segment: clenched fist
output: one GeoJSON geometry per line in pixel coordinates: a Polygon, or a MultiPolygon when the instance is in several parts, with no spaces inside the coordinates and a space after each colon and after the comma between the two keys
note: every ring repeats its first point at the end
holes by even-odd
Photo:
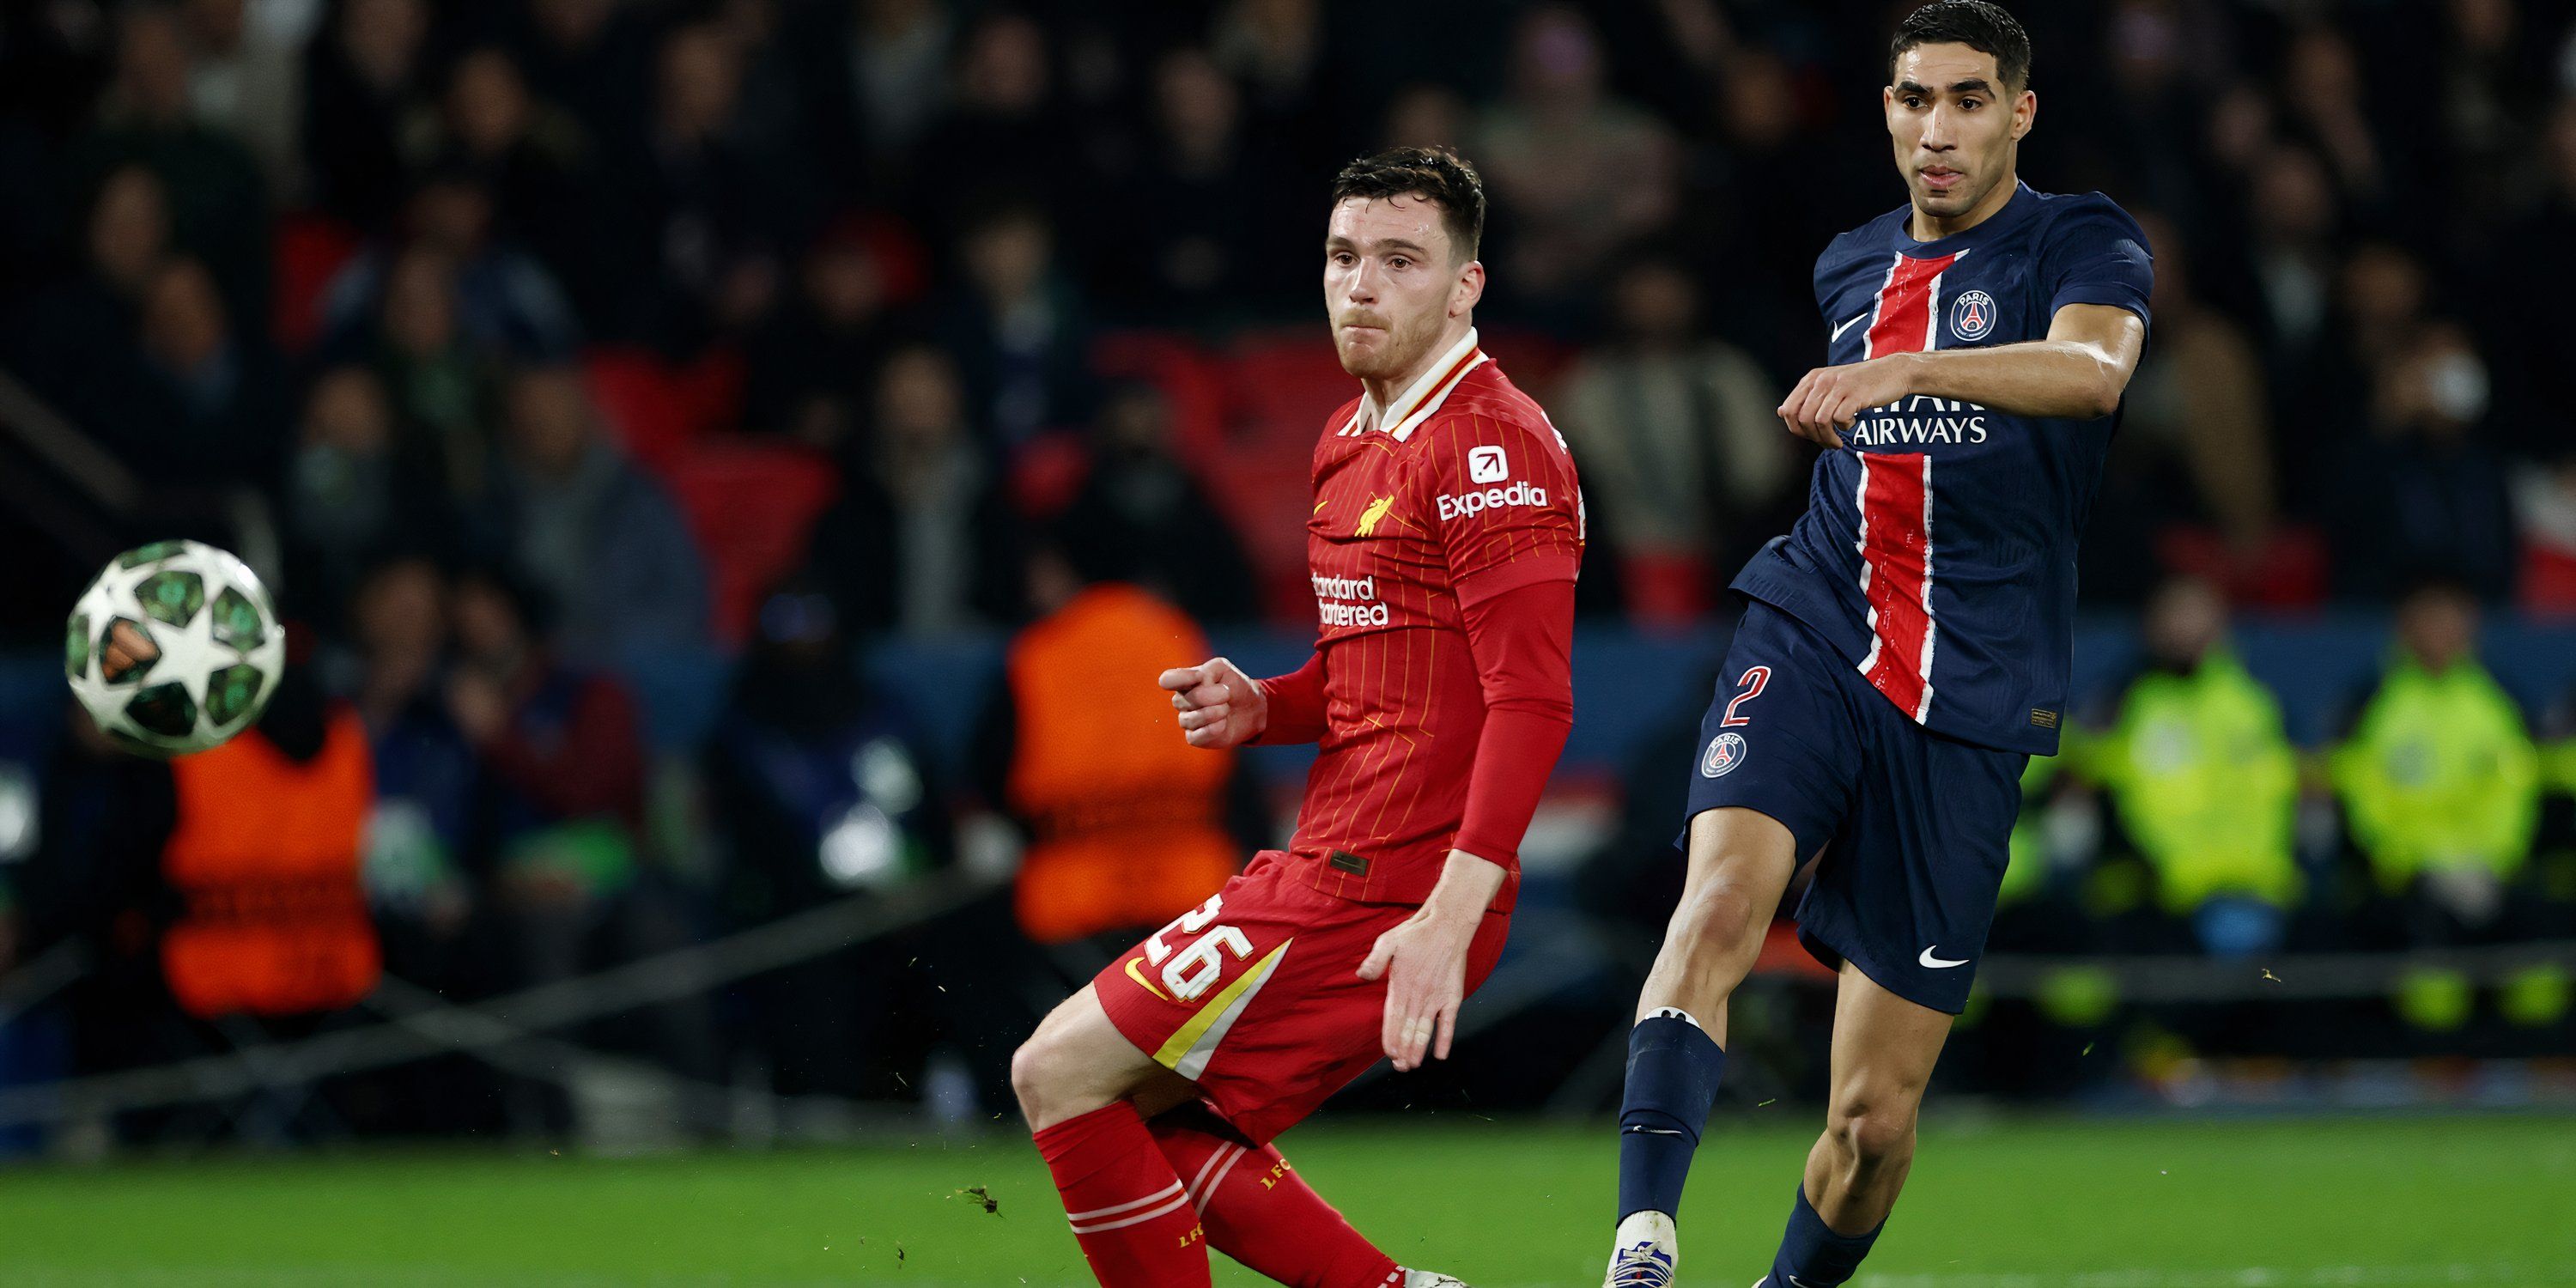
{"type": "Polygon", "coordinates": [[[1168,669],[1159,675],[1159,685],[1169,691],[1187,742],[1192,746],[1211,750],[1238,747],[1260,735],[1268,725],[1268,698],[1261,686],[1230,661],[1219,656],[1194,667],[1168,669]]]}

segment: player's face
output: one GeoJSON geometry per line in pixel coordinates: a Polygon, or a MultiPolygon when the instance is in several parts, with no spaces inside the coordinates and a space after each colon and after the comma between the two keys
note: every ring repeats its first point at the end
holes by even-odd
{"type": "Polygon", "coordinates": [[[1482,292],[1482,265],[1458,262],[1439,204],[1417,197],[1401,196],[1381,199],[1350,198],[1336,205],[1329,218],[1324,277],[1325,296],[1337,351],[1345,371],[1364,380],[1394,380],[1412,373],[1435,356],[1450,320],[1465,316],[1482,292]]]}
{"type": "Polygon", "coordinates": [[[1883,104],[1896,162],[1918,210],[1937,219],[1952,219],[1985,209],[1990,198],[1997,205],[2010,194],[1997,191],[2012,181],[2016,146],[2035,120],[2036,98],[2027,88],[2014,95],[2004,83],[1993,55],[1958,44],[1924,44],[1905,51],[1896,60],[1894,82],[1883,90],[1883,104]]]}

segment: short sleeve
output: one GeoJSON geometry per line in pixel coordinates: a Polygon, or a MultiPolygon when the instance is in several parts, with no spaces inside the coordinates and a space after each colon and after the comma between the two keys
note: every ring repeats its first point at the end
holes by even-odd
{"type": "Polygon", "coordinates": [[[2076,207],[2057,218],[2048,231],[2041,255],[2042,284],[2049,293],[2048,316],[2071,304],[2109,305],[2126,309],[2147,322],[2153,282],[2153,258],[2144,233],[2131,217],[2103,194],[2093,193],[2074,199],[2076,207]]]}
{"type": "Polygon", "coordinates": [[[1477,602],[1527,584],[1577,578],[1585,533],[1583,505],[1574,464],[1561,438],[1550,425],[1530,425],[1470,412],[1445,422],[1429,448],[1425,503],[1446,556],[1451,585],[1463,604],[1477,602]]]}

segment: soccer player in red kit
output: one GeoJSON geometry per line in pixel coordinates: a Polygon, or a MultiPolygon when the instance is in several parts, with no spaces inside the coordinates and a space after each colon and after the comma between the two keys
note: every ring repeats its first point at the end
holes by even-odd
{"type": "Polygon", "coordinates": [[[1014,1086],[1092,1270],[1104,1288],[1169,1288],[1210,1283],[1209,1245],[1277,1281],[1306,1288],[1433,1288],[1456,1280],[1396,1264],[1305,1185],[1269,1142],[1384,1055],[1403,1071],[1449,1053],[1458,1007],[1498,960],[1517,888],[1517,848],[1571,725],[1570,632],[1584,521],[1572,460],[1544,414],[1479,347],[1471,316],[1486,281],[1476,254],[1486,202],[1474,168],[1446,150],[1404,148],[1352,163],[1336,178],[1324,252],[1325,301],[1341,363],[1363,388],[1325,424],[1315,453],[1308,549],[1320,623],[1316,653],[1295,672],[1257,681],[1223,658],[1162,673],[1190,745],[1320,744],[1289,848],[1265,852],[1204,905],[1149,937],[1051,1014],[1013,1059],[1014,1086]]]}

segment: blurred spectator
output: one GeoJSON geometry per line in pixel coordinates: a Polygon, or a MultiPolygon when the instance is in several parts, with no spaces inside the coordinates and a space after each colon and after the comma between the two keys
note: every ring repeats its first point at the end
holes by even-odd
{"type": "Polygon", "coordinates": [[[2282,71],[2282,98],[2289,123],[2326,162],[2348,208],[2367,208],[2379,203],[2390,164],[2382,134],[2364,112],[2373,100],[2365,92],[2359,57],[2349,36],[2333,27],[2318,22],[2294,34],[2282,71]]]}
{"type": "MultiPolygon", "coordinates": [[[[2331,411],[2313,405],[2313,392],[2333,393],[2327,376],[2331,347],[2329,327],[2335,265],[2333,243],[2339,220],[2330,179],[2313,153],[2287,146],[2268,149],[2252,168],[2247,203],[2251,225],[2246,252],[2250,261],[2267,368],[2273,378],[2275,423],[2283,429],[2285,458],[2308,459],[2333,438],[2335,425],[2331,411]]],[[[2321,500],[2312,487],[2296,499],[2304,504],[2321,500]]]]}
{"type": "Polygon", "coordinates": [[[1510,253],[1497,262],[1496,288],[1560,312],[1577,308],[1597,285],[1592,275],[1611,250],[1671,220],[1677,204],[1674,143],[1664,125],[1633,106],[1608,95],[1598,37],[1580,12],[1564,5],[1544,5],[1521,20],[1514,52],[1512,94],[1481,115],[1472,153],[1492,189],[1498,230],[1509,238],[1510,253]]]}
{"type": "Polygon", "coordinates": [[[1773,409],[1781,394],[1749,355],[1702,332],[1697,287],[1675,262],[1650,256],[1633,261],[1614,281],[1611,306],[1615,338],[1578,359],[1556,404],[1559,422],[1584,470],[1585,492],[1599,502],[1599,521],[1633,577],[1679,582],[1640,600],[1632,584],[1631,603],[1660,602],[1690,613],[1706,611],[1707,591],[1795,514],[1784,508],[1798,461],[1773,409]]]}
{"type": "MultiPolygon", "coordinates": [[[[1335,95],[1328,90],[1327,72],[1333,67],[1330,23],[1322,0],[1236,0],[1224,6],[1210,25],[1210,50],[1216,69],[1240,89],[1249,122],[1245,135],[1279,142],[1291,150],[1289,170],[1297,175],[1320,174],[1335,164],[1334,146],[1342,132],[1331,116],[1335,95]]],[[[1454,132],[1437,141],[1455,147],[1462,137],[1454,132]]]]}
{"type": "Polygon", "coordinates": [[[2297,762],[2276,701],[2240,664],[2226,642],[2225,602],[2214,585],[2182,579],[2163,586],[2147,609],[2145,666],[2121,697],[2111,729],[2085,746],[2084,765],[2108,790],[2123,831],[2155,875],[2157,897],[2167,915],[2188,921],[2202,952],[2235,958],[2282,946],[2288,915],[2299,904],[2304,885],[2293,847],[2299,788],[2297,762]]]}
{"type": "Polygon", "coordinates": [[[1032,558],[1030,578],[1039,618],[1016,635],[1009,652],[1004,685],[978,728],[977,764],[986,797],[1004,809],[1026,835],[1014,901],[1022,932],[1041,944],[1115,938],[1104,954],[1205,901],[1241,866],[1241,850],[1227,828],[1235,752],[1210,753],[1188,746],[1171,722],[1169,699],[1152,681],[1166,669],[1198,665],[1212,651],[1191,619],[1132,584],[1086,581],[1059,549],[1050,546],[1032,558]]]}
{"type": "Polygon", "coordinates": [[[97,127],[80,148],[83,173],[100,176],[127,164],[144,164],[164,181],[174,243],[200,257],[212,273],[237,322],[264,326],[267,295],[268,196],[255,163],[239,143],[197,122],[191,98],[189,51],[177,11],[167,8],[134,5],[120,15],[115,78],[101,107],[97,127]]]}
{"type": "Polygon", "coordinates": [[[171,224],[165,187],[152,168],[130,163],[106,173],[89,208],[83,241],[87,261],[84,270],[13,308],[8,322],[7,351],[13,369],[75,422],[121,446],[128,428],[153,413],[134,407],[143,392],[137,325],[147,293],[171,254],[171,224]]]}
{"type": "Polygon", "coordinates": [[[607,666],[637,650],[691,649],[704,644],[707,626],[707,575],[690,533],[669,494],[610,441],[574,368],[542,368],[522,373],[510,383],[503,452],[483,519],[485,550],[500,554],[544,596],[556,624],[548,640],[568,661],[607,666]]]}
{"type": "Polygon", "coordinates": [[[2454,569],[2480,598],[2499,602],[2509,593],[2515,568],[2515,547],[2503,460],[2482,438],[2489,397],[2487,369],[2458,326],[2440,322],[2421,329],[2376,365],[2370,434],[2347,446],[2345,477],[2335,513],[2334,542],[2347,592],[2386,595],[2394,571],[2436,566],[2454,569]]]}
{"type": "Polygon", "coordinates": [[[352,599],[351,632],[355,649],[349,691],[371,741],[378,800],[368,828],[367,881],[371,902],[383,913],[439,936],[454,935],[468,907],[470,875],[477,870],[479,768],[474,749],[449,713],[446,692],[448,587],[437,566],[414,555],[389,559],[368,572],[352,599]]]}
{"type": "Polygon", "coordinates": [[[617,264],[612,252],[624,243],[602,235],[609,201],[600,191],[608,167],[597,142],[572,114],[532,94],[516,61],[503,47],[485,46],[468,51],[451,67],[436,124],[420,123],[418,149],[437,173],[482,183],[490,209],[483,217],[492,231],[446,232],[449,240],[523,239],[595,324],[612,307],[601,297],[612,288],[621,289],[633,266],[617,264]]]}
{"type": "Polygon", "coordinates": [[[611,226],[632,229],[638,252],[620,257],[619,271],[635,288],[636,305],[620,329],[675,353],[692,353],[711,335],[737,331],[766,313],[776,289],[778,245],[797,203],[785,177],[795,167],[737,126],[743,75],[742,52],[712,24],[680,27],[665,38],[661,48],[646,170],[637,208],[611,226]],[[648,262],[659,271],[635,272],[648,262]]]}
{"type": "Polygon", "coordinates": [[[200,122],[237,140],[257,159],[271,192],[286,202],[299,198],[304,187],[298,137],[302,106],[301,52],[320,15],[320,6],[308,4],[254,4],[252,0],[186,0],[182,10],[193,57],[190,85],[194,114],[200,122]]]}
{"type": "Polygon", "coordinates": [[[405,452],[384,387],[370,370],[345,365],[325,372],[311,387],[285,479],[285,524],[293,544],[292,574],[296,600],[317,617],[348,601],[363,572],[403,543],[436,541],[447,520],[441,463],[435,456],[405,452]]]}
{"type": "Polygon", "coordinates": [[[939,230],[958,228],[975,203],[991,200],[993,185],[1006,185],[1039,208],[1051,211],[1076,211],[1077,163],[1083,159],[1075,124],[1060,110],[1052,53],[1045,28],[1027,14],[1003,10],[986,13],[967,31],[956,59],[954,90],[947,110],[921,140],[914,154],[909,197],[918,204],[923,227],[939,230]]]}
{"type": "Polygon", "coordinates": [[[2123,403],[2123,437],[2154,451],[2166,464],[2162,472],[2185,484],[2194,504],[2184,517],[2213,524],[2234,548],[2250,551],[2271,530],[2277,510],[2269,405],[2259,354],[2242,328],[2212,308],[2195,292],[2188,249],[2171,223],[2148,216],[2157,267],[2153,302],[2157,342],[2145,357],[2123,403]]]}
{"type": "Polygon", "coordinates": [[[1425,82],[1408,85],[1393,95],[1378,142],[1381,147],[1438,147],[1461,148],[1468,133],[1469,108],[1453,89],[1434,83],[1425,82]]]}
{"type": "Polygon", "coordinates": [[[950,300],[942,326],[942,339],[957,363],[966,389],[982,394],[970,415],[1007,449],[1016,447],[1041,429],[1078,423],[1089,412],[1089,337],[1086,321],[1073,287],[1057,269],[1054,226],[1041,208],[1012,202],[985,212],[966,234],[960,253],[965,285],[950,300]]]}
{"type": "Polygon", "coordinates": [[[2485,262],[2475,295],[2497,382],[2498,423],[2507,446],[2530,452],[2547,452],[2576,438],[2576,411],[2570,411],[2557,383],[2558,374],[2576,369],[2576,331],[2556,323],[2556,303],[2576,290],[2576,256],[2560,248],[2576,246],[2576,93],[2564,94],[2548,117],[2540,146],[2533,152],[2538,190],[2524,210],[2503,228],[2485,262]]]}
{"type": "Polygon", "coordinates": [[[1203,622],[1230,623],[1251,619],[1257,607],[1257,584],[1241,543],[1222,512],[1173,449],[1169,406],[1155,387],[1138,383],[1118,390],[1105,403],[1094,429],[1089,474],[1056,525],[1064,546],[1099,579],[1137,583],[1203,622]]]}
{"type": "Polygon", "coordinates": [[[649,94],[652,53],[650,20],[637,5],[618,0],[530,0],[510,7],[521,22],[511,33],[530,86],[539,96],[565,108],[614,157],[622,162],[640,159],[645,151],[644,123],[650,120],[649,94]]]}
{"type": "Polygon", "coordinates": [[[424,84],[423,53],[431,18],[428,0],[351,0],[335,8],[320,37],[307,50],[302,143],[317,203],[326,211],[360,230],[380,226],[397,208],[404,193],[401,140],[417,94],[424,84]]]}
{"type": "Polygon", "coordinates": [[[839,9],[848,15],[846,28],[828,51],[832,80],[841,86],[842,109],[867,157],[879,159],[905,156],[930,126],[949,97],[949,69],[952,22],[948,6],[936,0],[844,0],[839,9]]]}
{"type": "Polygon", "coordinates": [[[2383,896],[2399,903],[2398,942],[2445,943],[2487,938],[2507,928],[2514,901],[2507,891],[2526,866],[2539,806],[2538,754],[2518,708],[2478,659],[2478,602],[2468,587],[2454,580],[2432,579],[2411,590],[2398,606],[2396,649],[2386,672],[2332,761],[2332,772],[2352,833],[2383,896]]]}
{"type": "Polygon", "coordinates": [[[537,982],[568,977],[580,966],[585,933],[604,901],[632,882],[644,803],[644,758],[635,706],[625,688],[603,674],[564,665],[544,643],[547,613],[539,592],[510,576],[479,568],[456,579],[447,610],[457,653],[443,693],[448,716],[482,765],[482,802],[504,902],[519,919],[520,981],[537,982]]]}
{"type": "Polygon", "coordinates": [[[150,477],[193,486],[215,486],[274,478],[281,447],[279,411],[274,402],[279,380],[256,337],[239,336],[228,319],[211,273],[194,259],[176,259],[161,267],[144,294],[139,341],[159,404],[149,408],[149,419],[113,431],[139,471],[150,477]]]}
{"type": "Polygon", "coordinates": [[[480,497],[487,485],[493,441],[490,425],[497,407],[498,365],[479,352],[459,325],[453,267],[437,252],[424,245],[409,249],[390,261],[372,331],[363,342],[366,361],[386,389],[397,416],[405,456],[426,460],[453,496],[464,502],[480,497]]]}
{"type": "Polygon", "coordinates": [[[1126,226],[1125,244],[1094,275],[1130,315],[1147,326],[1180,312],[1208,318],[1239,317],[1292,300],[1302,304],[1310,275],[1279,215],[1284,204],[1269,199],[1276,164],[1269,149],[1252,145],[1242,128],[1241,94],[1203,50],[1184,48],[1166,54],[1156,69],[1154,127],[1145,167],[1135,188],[1135,222],[1126,226]]]}
{"type": "Polygon", "coordinates": [[[795,291],[746,347],[748,366],[744,426],[753,431],[784,434],[825,450],[840,450],[862,419],[868,400],[868,379],[877,369],[892,339],[885,277],[858,229],[845,224],[824,235],[805,255],[795,291]]]}
{"type": "Polygon", "coordinates": [[[343,344],[385,305],[395,266],[418,251],[428,251],[449,279],[448,291],[458,335],[486,357],[544,361],[568,356],[578,335],[571,308],[551,274],[529,254],[495,234],[492,193],[478,175],[458,167],[428,174],[415,188],[406,209],[407,241],[386,240],[349,264],[329,286],[325,307],[330,326],[343,344]]]}
{"type": "Polygon", "coordinates": [[[964,419],[963,394],[955,366],[935,348],[914,345],[892,353],[878,372],[870,434],[856,445],[846,465],[843,497],[818,521],[810,559],[850,629],[930,635],[1016,621],[1020,600],[1014,539],[1017,526],[992,468],[964,419]]]}
{"type": "MultiPolygon", "coordinates": [[[[703,758],[707,797],[721,849],[720,912],[727,925],[758,926],[856,892],[897,888],[949,862],[951,842],[946,800],[911,732],[857,671],[855,643],[843,633],[830,599],[807,585],[789,584],[764,603],[728,702],[703,758]]],[[[881,941],[801,962],[744,982],[755,1041],[770,1065],[772,1089],[783,1095],[858,1094],[870,1089],[869,1064],[893,1024],[905,948],[881,941]]]]}

